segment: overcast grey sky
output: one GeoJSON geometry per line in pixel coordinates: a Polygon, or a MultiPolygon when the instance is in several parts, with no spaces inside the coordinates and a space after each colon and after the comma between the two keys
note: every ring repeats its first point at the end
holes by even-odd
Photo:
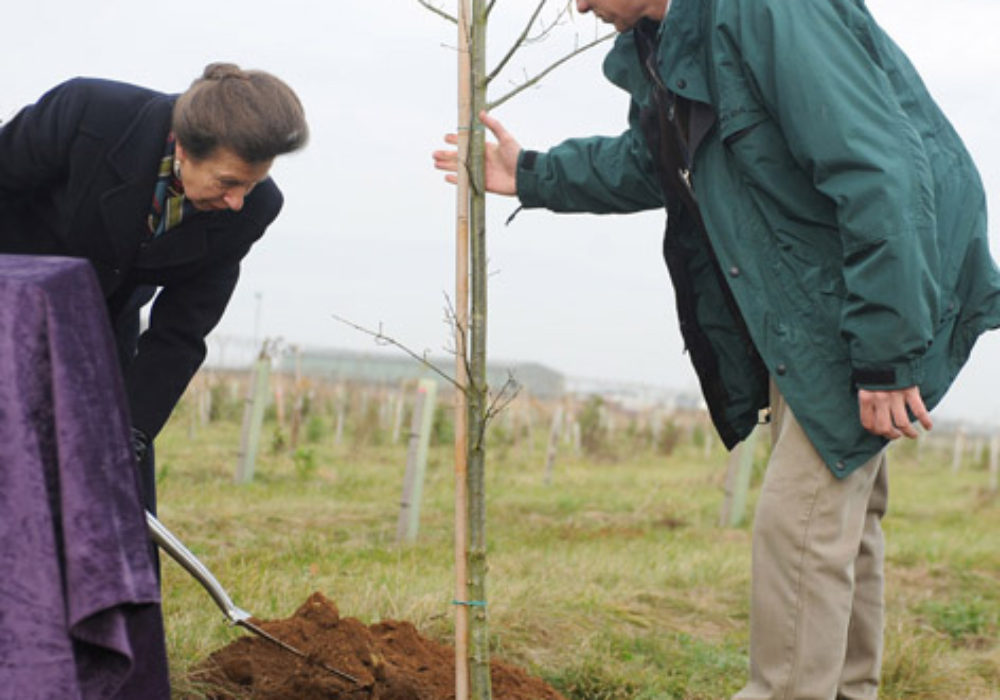
{"type": "MultiPolygon", "coordinates": [[[[414,349],[438,352],[451,343],[444,319],[445,295],[453,292],[454,191],[431,166],[431,152],[456,122],[454,26],[409,0],[307,2],[246,0],[240,3],[175,0],[168,5],[137,0],[99,0],[89,3],[43,0],[6,6],[3,15],[5,62],[0,117],[7,118],[57,82],[78,74],[114,78],[180,93],[210,60],[227,60],[271,71],[288,81],[304,99],[313,137],[306,152],[280,159],[272,172],[287,196],[284,212],[246,260],[240,285],[218,331],[230,335],[278,336],[301,345],[373,349],[372,339],[331,319],[336,314],[385,331],[414,349]]],[[[663,213],[608,217],[522,212],[509,227],[503,224],[516,202],[496,197],[489,199],[490,298],[489,349],[496,359],[541,362],[572,376],[642,382],[694,391],[697,385],[677,332],[671,288],[659,253],[663,213]]],[[[869,0],[869,8],[911,57],[976,158],[990,196],[990,212],[1000,212],[1000,88],[1000,57],[993,34],[1000,25],[1000,4],[994,0],[869,0]]],[[[599,69],[607,44],[572,62],[495,112],[524,146],[542,149],[568,136],[618,133],[625,127],[626,95],[604,81],[599,69]]],[[[972,361],[936,414],[1000,424],[1000,331],[980,340],[972,361]]],[[[590,39],[598,29],[591,18],[577,18],[554,38],[534,45],[516,58],[491,93],[492,99],[563,51],[573,41],[590,39]]],[[[534,0],[499,0],[493,13],[489,46],[495,62],[535,5],[534,0]]],[[[992,224],[993,255],[1000,257],[1000,230],[992,224]]],[[[440,6],[453,12],[455,0],[437,0],[440,6]]]]}

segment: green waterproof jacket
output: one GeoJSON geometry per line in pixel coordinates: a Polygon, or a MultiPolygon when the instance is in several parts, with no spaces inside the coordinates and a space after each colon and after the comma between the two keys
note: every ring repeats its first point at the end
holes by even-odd
{"type": "Polygon", "coordinates": [[[573,138],[544,153],[522,152],[518,165],[517,188],[522,205],[561,211],[608,213],[667,207],[668,221],[664,250],[675,288],[682,331],[716,426],[729,448],[748,435],[768,401],[768,377],[773,378],[824,461],[838,478],[849,474],[884,446],[884,440],[865,431],[860,422],[856,389],[895,389],[918,385],[928,409],[940,401],[983,331],[1000,326],[1000,272],[989,254],[983,187],[971,158],[906,57],[876,23],[860,0],[673,0],[662,23],[648,27],[653,51],[642,53],[643,23],[620,36],[604,63],[605,76],[631,94],[630,128],[618,137],[573,138]],[[664,178],[663,150],[642,120],[653,111],[679,129],[686,158],[680,173],[697,200],[696,215],[674,200],[677,179],[664,178]],[[686,107],[682,121],[674,113],[674,105],[686,107]]]}

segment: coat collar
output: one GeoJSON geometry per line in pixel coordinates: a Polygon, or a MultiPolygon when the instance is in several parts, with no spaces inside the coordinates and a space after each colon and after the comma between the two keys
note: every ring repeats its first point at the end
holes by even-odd
{"type": "MultiPolygon", "coordinates": [[[[704,1],[699,0],[672,0],[662,21],[656,23],[651,19],[628,34],[635,35],[642,32],[655,47],[655,53],[652,57],[660,86],[689,102],[688,130],[684,135],[692,160],[704,139],[716,124],[716,115],[713,107],[708,76],[707,44],[703,28],[707,18],[704,1]]],[[[634,42],[643,41],[639,36],[629,37],[634,42]]]]}
{"type": "Polygon", "coordinates": [[[666,86],[675,93],[690,100],[707,104],[711,102],[707,74],[706,44],[704,26],[708,16],[708,3],[703,0],[671,0],[667,12],[659,25],[657,33],[659,47],[657,59],[660,73],[666,86]]]}
{"type": "MultiPolygon", "coordinates": [[[[148,240],[146,221],[157,176],[157,169],[171,125],[172,109],[177,96],[155,95],[139,110],[120,138],[108,151],[105,162],[119,182],[101,193],[101,209],[118,265],[125,268],[130,267],[140,250],[155,247],[148,240]]],[[[178,230],[184,237],[176,236],[168,242],[156,241],[155,249],[162,253],[161,264],[180,264],[200,257],[206,249],[206,229],[215,217],[199,216],[178,230]]]]}

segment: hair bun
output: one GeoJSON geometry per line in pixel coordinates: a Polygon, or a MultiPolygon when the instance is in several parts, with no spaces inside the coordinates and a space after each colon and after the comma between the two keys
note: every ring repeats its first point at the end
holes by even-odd
{"type": "Polygon", "coordinates": [[[219,62],[206,65],[201,79],[210,80],[222,80],[228,78],[232,78],[247,79],[247,74],[237,65],[232,63],[219,62]]]}

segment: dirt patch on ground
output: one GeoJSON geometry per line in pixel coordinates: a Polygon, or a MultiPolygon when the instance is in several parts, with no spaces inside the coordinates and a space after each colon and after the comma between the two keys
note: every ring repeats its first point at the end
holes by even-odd
{"type": "MultiPolygon", "coordinates": [[[[193,678],[211,700],[454,700],[454,649],[421,636],[411,623],[403,621],[384,621],[367,627],[355,618],[341,618],[334,602],[315,592],[289,619],[255,622],[265,631],[306,653],[312,661],[328,665],[357,678],[360,682],[357,686],[325,670],[318,664],[297,657],[250,633],[214,653],[193,673],[193,678]]],[[[492,695],[499,700],[566,700],[550,686],[515,667],[494,661],[491,665],[492,695]]]]}

